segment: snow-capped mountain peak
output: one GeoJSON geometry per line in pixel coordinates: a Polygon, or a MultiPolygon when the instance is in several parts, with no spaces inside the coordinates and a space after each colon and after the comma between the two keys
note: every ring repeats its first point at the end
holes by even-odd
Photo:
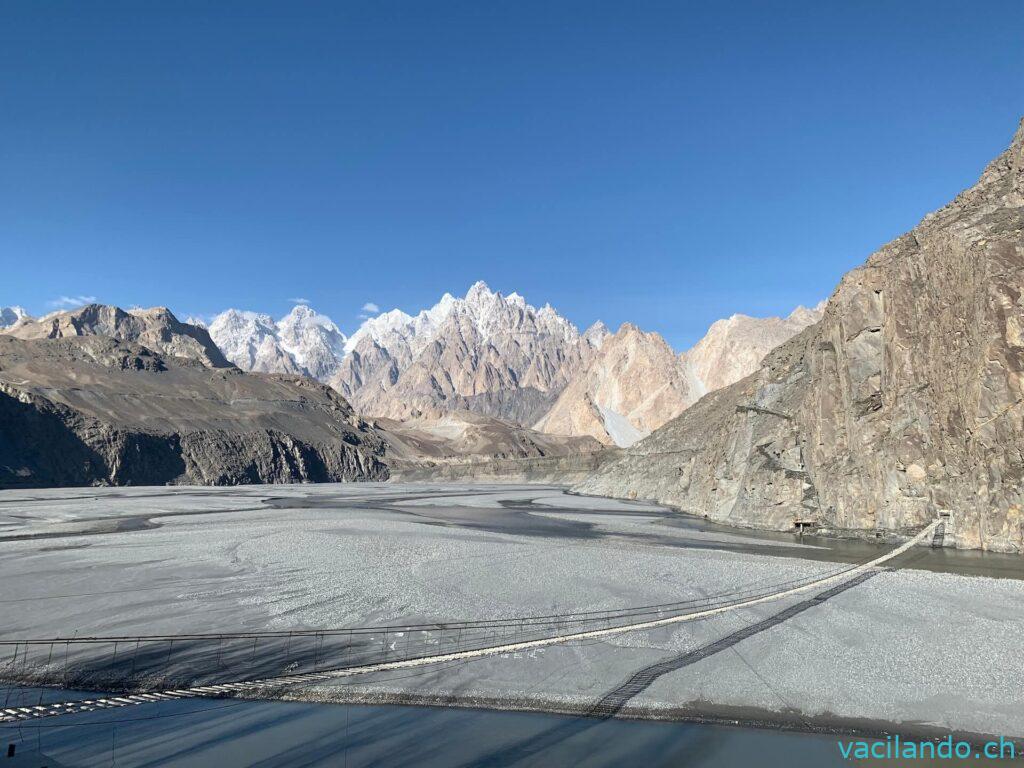
{"type": "Polygon", "coordinates": [[[296,304],[288,314],[278,322],[278,326],[283,329],[296,329],[300,331],[307,330],[312,327],[319,327],[331,333],[343,335],[339,328],[328,316],[318,313],[306,304],[296,304]]]}
{"type": "Polygon", "coordinates": [[[606,325],[602,321],[598,320],[589,327],[581,334],[581,338],[591,347],[595,349],[600,350],[606,339],[612,334],[606,325]]]}
{"type": "Polygon", "coordinates": [[[449,293],[445,293],[435,305],[413,316],[397,308],[365,320],[346,342],[345,354],[352,352],[364,338],[372,339],[375,343],[385,346],[401,344],[419,348],[453,312],[461,300],[455,298],[449,293]]]}
{"type": "Polygon", "coordinates": [[[468,304],[475,305],[485,302],[494,298],[496,294],[489,287],[486,282],[478,279],[469,289],[464,299],[468,304]]]}
{"type": "Polygon", "coordinates": [[[345,346],[345,354],[351,353],[363,338],[369,338],[378,342],[393,334],[403,334],[403,330],[413,323],[414,318],[406,313],[398,309],[394,309],[368,319],[347,339],[345,346]]]}
{"type": "Polygon", "coordinates": [[[461,299],[446,292],[437,303],[413,316],[396,309],[365,320],[358,330],[353,333],[346,345],[346,353],[353,351],[362,339],[368,337],[380,345],[406,343],[417,353],[439,332],[442,325],[453,315],[461,317],[485,339],[525,326],[524,331],[550,333],[571,342],[579,337],[579,331],[548,304],[539,309],[528,304],[523,296],[514,292],[506,297],[499,292],[491,290],[485,281],[476,281],[461,299]]]}
{"type": "Polygon", "coordinates": [[[212,339],[228,360],[244,370],[260,372],[303,373],[302,369],[282,347],[278,339],[277,326],[271,315],[229,308],[215,317],[209,325],[208,330],[212,339]]]}
{"type": "Polygon", "coordinates": [[[525,298],[518,293],[514,292],[505,297],[507,302],[524,310],[527,305],[526,304],[525,298]]]}
{"type": "Polygon", "coordinates": [[[522,312],[528,305],[508,301],[498,292],[491,291],[487,284],[482,281],[477,281],[469,289],[464,299],[454,301],[453,310],[469,318],[480,334],[486,338],[515,322],[511,315],[516,315],[522,312]]]}
{"type": "Polygon", "coordinates": [[[290,355],[297,365],[304,369],[314,378],[325,380],[331,377],[336,371],[345,353],[346,337],[329,317],[318,313],[306,304],[296,304],[289,313],[276,324],[278,341],[282,349],[290,355]]]}
{"type": "Polygon", "coordinates": [[[330,318],[317,312],[305,304],[296,304],[290,312],[277,322],[268,314],[231,309],[218,314],[209,325],[210,334],[227,358],[243,369],[252,371],[302,374],[325,380],[333,376],[345,354],[346,337],[330,318]]]}
{"type": "Polygon", "coordinates": [[[268,314],[231,308],[217,315],[211,323],[211,327],[218,325],[240,330],[252,328],[259,329],[273,329],[275,325],[273,318],[268,314]]]}
{"type": "Polygon", "coordinates": [[[7,307],[0,307],[0,330],[14,325],[22,319],[31,319],[31,316],[27,313],[25,309],[19,306],[11,306],[7,307]]]}

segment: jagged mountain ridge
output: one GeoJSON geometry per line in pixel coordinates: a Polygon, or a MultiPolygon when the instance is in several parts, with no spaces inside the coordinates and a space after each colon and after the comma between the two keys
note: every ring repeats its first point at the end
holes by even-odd
{"type": "Polygon", "coordinates": [[[1024,552],[1024,300],[1024,121],[1007,150],[987,166],[978,182],[943,208],[925,217],[912,231],[890,242],[845,276],[826,305],[823,319],[769,354],[755,373],[706,397],[577,486],[582,493],[653,498],[714,519],[742,525],[786,529],[803,519],[841,530],[912,530],[944,511],[951,516],[945,540],[959,547],[1024,552]]]}
{"type": "Polygon", "coordinates": [[[361,413],[401,419],[438,416],[458,410],[467,410],[529,426],[543,414],[604,336],[597,327],[585,339],[575,326],[548,305],[536,309],[515,292],[506,297],[478,281],[461,300],[446,294],[438,304],[414,317],[396,311],[367,322],[355,335],[337,376],[330,381],[361,413]]]}
{"type": "Polygon", "coordinates": [[[575,326],[547,305],[536,309],[515,293],[505,296],[478,282],[460,299],[446,293],[436,305],[413,316],[396,309],[367,320],[347,339],[329,319],[300,304],[279,322],[266,315],[231,309],[220,314],[209,324],[210,334],[232,362],[245,370],[304,373],[330,383],[368,417],[411,418],[469,410],[529,426],[549,407],[583,358],[599,346],[609,332],[599,322],[581,335],[575,326]]]}

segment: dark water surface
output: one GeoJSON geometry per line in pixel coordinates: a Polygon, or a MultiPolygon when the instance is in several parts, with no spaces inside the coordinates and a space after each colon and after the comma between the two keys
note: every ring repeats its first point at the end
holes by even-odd
{"type": "MultiPolygon", "coordinates": [[[[603,720],[544,714],[406,706],[373,706],[215,700],[182,700],[44,719],[19,726],[1,726],[3,745],[14,743],[20,753],[38,749],[53,765],[137,768],[144,766],[186,766],[220,768],[251,766],[634,766],[713,766],[810,767],[846,765],[832,736],[724,726],[645,721],[603,720]]],[[[39,690],[20,689],[13,697],[26,704],[40,701],[39,690]]],[[[66,691],[46,691],[41,699],[71,698],[66,691]]]]}
{"type": "MultiPolygon", "coordinates": [[[[879,540],[776,532],[732,527],[645,502],[616,501],[624,508],[612,510],[592,507],[587,496],[571,496],[579,501],[579,505],[549,506],[535,502],[529,492],[521,499],[502,499],[496,507],[461,506],[450,498],[474,493],[465,491],[458,493],[439,493],[437,505],[401,506],[402,501],[434,497],[422,494],[350,503],[348,507],[377,509],[436,524],[499,533],[559,539],[615,539],[625,542],[685,549],[704,549],[804,559],[821,562],[864,563],[882,555],[904,541],[892,538],[879,540]],[[595,524],[604,516],[615,518],[655,518],[647,530],[625,532],[604,529],[595,524]],[[569,515],[588,515],[594,522],[583,521],[569,515]]],[[[918,547],[887,564],[890,568],[904,568],[998,578],[1024,579],[1024,559],[1020,555],[945,548],[918,547]]],[[[301,499],[301,507],[345,508],[343,499],[301,499]]],[[[286,508],[294,505],[292,500],[271,500],[271,505],[286,508]]],[[[489,489],[481,489],[475,495],[487,495],[489,489]]]]}

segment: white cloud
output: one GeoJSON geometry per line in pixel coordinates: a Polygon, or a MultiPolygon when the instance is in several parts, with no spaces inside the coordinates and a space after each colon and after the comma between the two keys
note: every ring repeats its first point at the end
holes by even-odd
{"type": "Polygon", "coordinates": [[[80,295],[78,296],[61,296],[46,303],[51,307],[60,308],[73,308],[96,302],[96,296],[88,296],[80,295]]]}
{"type": "Polygon", "coordinates": [[[365,320],[375,316],[381,311],[379,305],[374,302],[365,302],[361,309],[362,311],[356,316],[360,319],[365,320]]]}
{"type": "Polygon", "coordinates": [[[310,302],[307,298],[296,297],[291,299],[290,297],[289,302],[296,304],[309,304],[310,302]]]}

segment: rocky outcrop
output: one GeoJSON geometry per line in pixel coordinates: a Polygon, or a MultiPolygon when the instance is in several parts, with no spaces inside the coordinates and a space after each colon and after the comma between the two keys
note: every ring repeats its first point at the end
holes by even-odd
{"type": "Polygon", "coordinates": [[[551,409],[534,427],[540,431],[566,435],[588,435],[607,445],[629,446],[679,414],[704,393],[686,366],[661,336],[655,333],[645,333],[632,324],[625,324],[613,335],[604,337],[585,368],[565,388],[551,409]]]}
{"type": "Polygon", "coordinates": [[[3,332],[21,339],[55,339],[86,336],[103,336],[144,346],[153,351],[195,360],[209,367],[222,368],[231,366],[204,328],[180,322],[166,307],[126,310],[114,306],[91,304],[78,309],[53,313],[37,320],[24,320],[3,332]]]}
{"type": "Polygon", "coordinates": [[[383,459],[386,445],[375,429],[357,419],[348,404],[330,388],[307,378],[244,373],[233,367],[214,368],[194,359],[159,354],[146,347],[104,336],[66,334],[59,338],[26,340],[0,334],[0,487],[36,487],[107,484],[120,485],[182,483],[225,485],[277,482],[375,480],[386,479],[389,473],[383,459]]]}
{"type": "Polygon", "coordinates": [[[577,486],[584,493],[652,498],[713,519],[744,525],[783,529],[805,520],[836,530],[914,529],[943,511],[952,515],[945,541],[959,547],[1021,552],[1024,484],[1024,123],[1007,151],[988,166],[977,184],[870,257],[865,265],[846,275],[826,305],[823,319],[768,355],[754,374],[705,398],[577,486]]]}
{"type": "Polygon", "coordinates": [[[704,392],[714,391],[737,381],[757,370],[766,354],[794,336],[805,328],[821,319],[825,305],[825,301],[810,309],[800,306],[785,318],[777,317],[760,318],[737,314],[712,324],[703,338],[682,356],[685,362],[701,385],[704,392]]]}

